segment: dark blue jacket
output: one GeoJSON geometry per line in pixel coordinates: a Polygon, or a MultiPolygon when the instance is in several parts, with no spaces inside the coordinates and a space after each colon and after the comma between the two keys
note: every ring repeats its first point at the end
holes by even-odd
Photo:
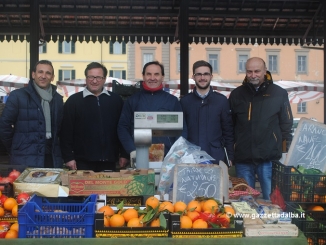
{"type": "MultiPolygon", "coordinates": [[[[124,105],[121,116],[119,122],[118,128],[118,132],[119,138],[126,152],[130,154],[132,151],[136,150],[134,142],[134,111],[145,111],[149,112],[160,111],[182,111],[181,105],[176,97],[162,90],[157,91],[153,93],[145,90],[139,92],[128,98],[124,105]]],[[[167,153],[173,144],[176,139],[175,137],[155,137],[151,139],[153,144],[164,143],[165,147],[165,154],[167,153]]]]}
{"type": "MultiPolygon", "coordinates": [[[[44,162],[46,146],[46,131],[45,120],[41,103],[41,99],[37,93],[33,85],[33,81],[31,79],[27,87],[12,91],[6,102],[6,105],[0,118],[0,137],[11,156],[10,161],[11,164],[25,165],[27,167],[44,167],[44,162]]],[[[58,137],[63,114],[63,97],[56,92],[56,86],[52,85],[53,98],[50,104],[51,115],[52,137],[53,141],[52,146],[53,163],[55,168],[61,168],[63,164],[58,137]]]]}
{"type": "Polygon", "coordinates": [[[218,92],[214,92],[211,87],[207,96],[203,99],[198,95],[195,87],[193,91],[182,98],[180,102],[182,106],[187,127],[187,140],[196,145],[201,147],[201,150],[206,151],[209,155],[215,159],[214,163],[218,163],[221,160],[225,162],[225,153],[223,145],[224,145],[228,154],[229,160],[233,160],[234,156],[233,146],[234,142],[233,133],[233,126],[231,114],[228,101],[226,97],[218,92]]]}

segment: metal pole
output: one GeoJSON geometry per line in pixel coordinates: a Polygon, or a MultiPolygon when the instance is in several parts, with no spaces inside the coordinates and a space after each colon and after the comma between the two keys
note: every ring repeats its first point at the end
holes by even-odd
{"type": "Polygon", "coordinates": [[[189,30],[188,26],[189,8],[189,1],[187,0],[182,0],[180,5],[179,20],[179,29],[180,51],[180,95],[181,97],[187,94],[189,89],[189,50],[188,46],[189,40],[189,30]]]}
{"type": "Polygon", "coordinates": [[[30,0],[30,69],[29,74],[31,79],[32,77],[32,71],[34,66],[39,59],[39,36],[40,32],[39,17],[39,0],[30,0]]]}

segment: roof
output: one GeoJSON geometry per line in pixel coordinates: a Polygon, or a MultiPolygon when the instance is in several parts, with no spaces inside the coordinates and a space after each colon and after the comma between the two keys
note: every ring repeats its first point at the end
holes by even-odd
{"type": "MultiPolygon", "coordinates": [[[[249,43],[265,44],[269,43],[322,45],[324,37],[324,2],[320,0],[191,0],[184,1],[178,0],[65,0],[39,0],[41,39],[48,41],[66,40],[81,41],[101,41],[150,42],[176,42],[179,38],[178,17],[180,13],[186,14],[189,34],[189,43],[249,43]]],[[[7,40],[30,40],[31,13],[35,10],[35,5],[31,6],[30,2],[38,2],[27,0],[0,0],[0,41],[7,40]]]]}

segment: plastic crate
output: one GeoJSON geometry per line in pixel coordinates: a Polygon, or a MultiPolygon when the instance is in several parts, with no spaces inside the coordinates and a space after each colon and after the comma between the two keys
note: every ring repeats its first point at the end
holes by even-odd
{"type": "Polygon", "coordinates": [[[88,196],[85,200],[78,203],[78,200],[73,200],[73,202],[67,198],[67,202],[63,202],[66,198],[59,198],[56,200],[52,198],[50,203],[48,198],[33,195],[31,199],[18,211],[19,233],[19,238],[90,238],[94,237],[94,224],[95,210],[97,198],[96,194],[88,196]]]}
{"type": "MultiPolygon", "coordinates": [[[[286,203],[286,211],[291,213],[295,217],[292,217],[292,223],[296,225],[304,234],[307,237],[308,245],[326,245],[326,211],[310,211],[300,212],[297,208],[306,208],[307,204],[286,203]]],[[[323,206],[326,208],[326,205],[323,206]]]]}
{"type": "Polygon", "coordinates": [[[272,175],[272,186],[274,190],[276,186],[278,186],[282,194],[285,201],[289,202],[312,203],[326,203],[326,175],[308,174],[303,174],[298,171],[294,166],[286,166],[279,162],[273,162],[272,175]]]}

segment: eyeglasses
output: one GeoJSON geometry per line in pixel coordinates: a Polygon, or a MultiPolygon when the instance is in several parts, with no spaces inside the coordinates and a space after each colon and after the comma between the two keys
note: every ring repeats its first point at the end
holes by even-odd
{"type": "Polygon", "coordinates": [[[203,76],[207,77],[211,76],[211,73],[205,72],[207,73],[195,73],[194,76],[198,78],[203,76]]]}
{"type": "Polygon", "coordinates": [[[99,82],[103,80],[104,78],[105,77],[97,76],[87,76],[86,78],[91,81],[93,81],[95,79],[99,82]]]}

